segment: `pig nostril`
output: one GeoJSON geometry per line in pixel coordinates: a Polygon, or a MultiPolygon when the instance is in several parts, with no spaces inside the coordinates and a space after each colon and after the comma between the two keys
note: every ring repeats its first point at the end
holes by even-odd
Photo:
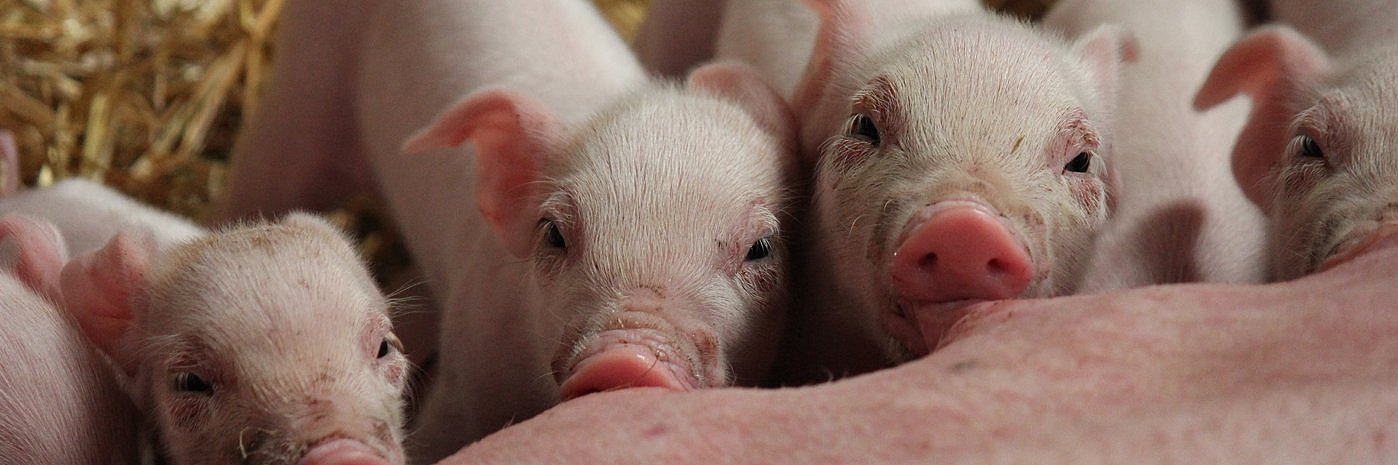
{"type": "Polygon", "coordinates": [[[934,253],[929,253],[920,258],[917,265],[921,269],[928,271],[932,271],[936,267],[938,259],[937,255],[934,253]]]}
{"type": "Polygon", "coordinates": [[[1008,268],[998,259],[991,259],[987,264],[987,269],[988,275],[998,279],[1008,273],[1008,268]]]}

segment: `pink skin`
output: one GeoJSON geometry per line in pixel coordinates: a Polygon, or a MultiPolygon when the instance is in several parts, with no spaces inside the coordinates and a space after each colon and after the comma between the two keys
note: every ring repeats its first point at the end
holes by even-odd
{"type": "Polygon", "coordinates": [[[187,219],[142,204],[106,186],[83,179],[65,179],[45,188],[27,190],[0,199],[0,214],[21,214],[43,219],[63,233],[62,238],[67,250],[74,256],[87,254],[100,248],[120,231],[135,228],[148,232],[158,247],[163,249],[201,236],[205,232],[187,219]]]}
{"type": "Polygon", "coordinates": [[[53,297],[58,296],[59,273],[68,259],[68,250],[64,243],[64,239],[58,228],[49,221],[25,215],[11,213],[0,216],[0,244],[11,242],[11,249],[0,253],[0,263],[5,263],[5,267],[28,286],[46,296],[53,297]]]}
{"type": "Polygon", "coordinates": [[[65,255],[62,240],[52,225],[36,219],[6,216],[0,219],[0,236],[15,243],[19,257],[19,269],[0,269],[0,311],[6,324],[0,326],[0,344],[7,348],[7,362],[0,365],[0,454],[6,463],[50,465],[136,464],[139,415],[98,353],[84,341],[81,333],[44,294],[51,292],[48,281],[57,277],[46,272],[35,274],[32,264],[61,265],[65,255]]]}
{"type": "Polygon", "coordinates": [[[559,403],[564,385],[583,386],[569,396],[642,384],[684,389],[758,383],[766,376],[786,309],[787,238],[799,176],[791,117],[781,98],[744,67],[723,64],[700,67],[681,85],[650,83],[623,42],[586,2],[513,1],[509,3],[421,0],[364,8],[350,2],[291,2],[284,14],[275,79],[236,151],[227,196],[219,203],[225,220],[281,210],[297,205],[318,206],[339,187],[321,190],[317,184],[339,181],[310,174],[325,165],[370,174],[441,307],[439,370],[415,421],[413,461],[427,463],[450,454],[469,442],[559,403]],[[321,149],[287,145],[285,139],[337,140],[321,149]]]}
{"type": "Polygon", "coordinates": [[[1123,188],[1116,199],[1116,212],[1097,239],[1091,262],[1077,292],[1089,293],[1167,283],[1202,282],[1256,283],[1265,280],[1265,215],[1249,201],[1232,177],[1228,154],[1247,116],[1247,103],[1240,100],[1204,113],[1190,107],[1194,96],[1216,59],[1243,31],[1243,15],[1235,0],[1142,1],[1068,0],[1058,2],[1043,20],[1044,27],[1077,37],[1105,24],[1116,24],[1131,31],[1137,42],[1136,59],[1122,67],[1121,92],[1117,101],[1115,167],[1123,188]]]}
{"type": "Polygon", "coordinates": [[[466,448],[441,465],[537,463],[607,464],[626,463],[706,464],[719,463],[807,464],[811,463],[1070,464],[1155,463],[1393,463],[1397,461],[1398,393],[1391,386],[1398,373],[1398,312],[1392,311],[1398,292],[1391,277],[1398,273],[1398,238],[1391,237],[1358,257],[1314,276],[1275,285],[1184,285],[1160,286],[1109,294],[987,303],[973,306],[936,352],[895,368],[801,389],[720,389],[679,396],[640,390],[591,396],[563,405],[466,448]]]}
{"type": "MultiPolygon", "coordinates": [[[[1121,31],[1102,27],[1070,44],[984,11],[977,2],[854,2],[813,0],[806,3],[818,12],[819,26],[803,81],[791,97],[801,121],[803,155],[815,176],[810,241],[797,305],[808,316],[794,322],[796,347],[782,358],[811,366],[789,368],[793,379],[811,381],[871,370],[926,354],[967,305],[986,300],[1063,295],[1078,285],[1094,235],[1108,219],[1117,187],[1110,164],[1114,153],[1111,121],[1118,66],[1131,55],[1131,42],[1121,31]],[[990,234],[967,239],[964,231],[990,234]],[[947,257],[926,260],[932,250],[947,257]],[[949,216],[939,217],[928,213],[945,209],[949,216]],[[920,263],[942,264],[929,269],[920,263]]],[[[730,9],[798,8],[766,0],[728,3],[730,9]]],[[[725,26],[721,40],[750,33],[725,26]]]]}
{"type": "Polygon", "coordinates": [[[724,0],[651,0],[647,7],[647,12],[632,42],[638,59],[649,71],[662,76],[683,77],[692,69],[714,58],[716,41],[724,0]]]}
{"type": "Polygon", "coordinates": [[[321,219],[296,213],[274,224],[252,224],[210,234],[161,250],[140,228],[118,234],[105,247],[70,261],[61,272],[61,292],[87,338],[113,361],[138,406],[152,416],[170,463],[177,465],[253,464],[278,465],[402,465],[402,395],[408,368],[387,316],[388,304],[343,235],[321,219]]]}
{"type": "MultiPolygon", "coordinates": [[[[1303,6],[1278,1],[1273,5],[1278,19],[1304,26],[1316,43],[1286,26],[1264,27],[1238,42],[1220,59],[1197,98],[1196,105],[1205,109],[1241,92],[1251,96],[1256,103],[1233,153],[1234,176],[1251,199],[1271,215],[1271,279],[1290,280],[1334,265],[1391,235],[1398,221],[1398,159],[1393,142],[1398,135],[1398,98],[1387,81],[1398,74],[1398,49],[1387,39],[1397,36],[1387,15],[1393,8],[1378,9],[1372,18],[1360,19],[1349,13],[1318,17],[1290,17],[1286,14],[1307,11],[1303,6]],[[1373,40],[1357,43],[1344,36],[1351,34],[1373,40]]],[[[1355,13],[1369,2],[1334,6],[1338,11],[1355,13]]]]}

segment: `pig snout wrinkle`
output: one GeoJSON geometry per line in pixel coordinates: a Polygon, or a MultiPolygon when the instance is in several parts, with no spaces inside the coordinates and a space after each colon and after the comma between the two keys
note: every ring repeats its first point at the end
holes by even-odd
{"type": "Polygon", "coordinates": [[[995,300],[1015,297],[1026,289],[1033,275],[1033,266],[1027,252],[1011,232],[992,214],[976,207],[956,205],[949,208],[934,206],[928,209],[939,209],[920,224],[914,226],[893,256],[892,270],[894,285],[904,298],[933,302],[944,302],[956,300],[995,300]]]}

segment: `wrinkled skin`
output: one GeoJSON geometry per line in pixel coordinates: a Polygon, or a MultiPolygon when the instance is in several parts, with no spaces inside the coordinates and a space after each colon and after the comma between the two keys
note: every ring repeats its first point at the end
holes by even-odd
{"type": "Polygon", "coordinates": [[[1158,284],[1196,282],[1256,283],[1266,279],[1266,218],[1234,182],[1228,155],[1247,116],[1247,104],[1242,98],[1206,112],[1193,110],[1192,99],[1220,54],[1242,34],[1243,15],[1235,0],[1143,1],[1093,0],[1060,0],[1043,20],[1044,27],[1074,37],[1103,24],[1116,24],[1130,31],[1138,45],[1135,60],[1122,66],[1121,91],[1117,101],[1115,167],[1123,187],[1117,197],[1115,213],[1097,239],[1090,264],[1077,292],[1100,292],[1158,284]]]}
{"type": "Polygon", "coordinates": [[[592,392],[640,385],[692,389],[763,382],[775,352],[787,306],[788,231],[801,195],[793,123],[784,102],[753,73],[735,65],[710,65],[691,72],[683,86],[649,81],[623,42],[587,2],[541,0],[498,2],[425,0],[361,7],[355,2],[295,1],[288,4],[278,42],[277,71],[257,114],[238,142],[226,197],[219,202],[224,220],[299,207],[323,208],[353,189],[374,190],[384,198],[411,254],[440,303],[440,341],[436,378],[424,399],[409,444],[415,462],[434,462],[476,439],[566,400],[592,392]]]}
{"type": "Polygon", "coordinates": [[[1276,1],[1271,6],[1277,20],[1296,25],[1300,32],[1284,25],[1262,28],[1237,43],[1222,57],[1198,95],[1196,105],[1204,109],[1240,92],[1252,97],[1255,107],[1234,150],[1233,165],[1236,180],[1253,201],[1270,214],[1271,279],[1285,280],[1322,270],[1335,260],[1364,252],[1365,248],[1398,231],[1398,151],[1393,141],[1398,139],[1398,90],[1390,83],[1398,72],[1394,3],[1361,1],[1324,4],[1336,14],[1323,14],[1300,2],[1276,1]]]}
{"type": "Polygon", "coordinates": [[[178,465],[257,464],[261,465],[328,464],[358,456],[360,464],[402,465],[402,397],[408,368],[388,319],[388,303],[343,235],[319,218],[296,213],[275,224],[259,223],[207,234],[164,250],[140,228],[121,233],[102,248],[69,261],[62,271],[60,291],[89,340],[114,361],[138,407],[152,417],[170,463],[178,465]]]}
{"type": "Polygon", "coordinates": [[[1274,285],[1175,285],[1100,295],[980,304],[972,308],[933,354],[889,370],[812,387],[776,390],[729,389],[679,395],[656,391],[609,393],[566,404],[466,449],[441,464],[548,463],[602,464],[619,463],[946,463],[1099,464],[1118,463],[1391,463],[1398,459],[1398,393],[1391,388],[1398,379],[1398,290],[1390,279],[1398,270],[1398,241],[1390,239],[1381,247],[1315,276],[1274,285]]]}

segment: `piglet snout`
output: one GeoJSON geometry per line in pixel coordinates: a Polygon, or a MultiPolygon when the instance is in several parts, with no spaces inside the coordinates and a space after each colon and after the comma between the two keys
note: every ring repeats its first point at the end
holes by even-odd
{"type": "Polygon", "coordinates": [[[359,441],[348,439],[332,439],[316,445],[299,461],[297,465],[392,465],[373,449],[359,441]]]}
{"type": "Polygon", "coordinates": [[[690,373],[689,364],[679,355],[659,332],[648,330],[623,329],[606,331],[598,334],[560,385],[562,398],[567,400],[598,392],[635,387],[657,387],[680,391],[695,390],[697,383],[690,373]]]}
{"type": "Polygon", "coordinates": [[[894,255],[891,267],[894,286],[905,299],[928,302],[945,302],[957,300],[995,300],[1016,297],[1026,289],[1033,275],[1033,267],[1028,253],[1015,236],[988,208],[971,201],[943,201],[925,208],[914,219],[926,218],[919,224],[913,224],[894,255]]]}

